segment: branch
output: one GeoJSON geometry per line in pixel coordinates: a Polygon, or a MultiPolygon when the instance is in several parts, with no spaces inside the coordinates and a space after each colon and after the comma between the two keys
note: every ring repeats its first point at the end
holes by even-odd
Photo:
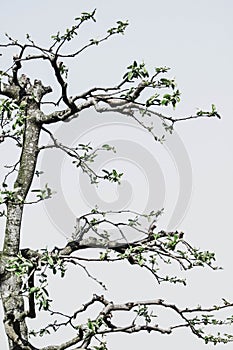
{"type": "Polygon", "coordinates": [[[98,154],[98,152],[103,151],[109,151],[111,150],[115,152],[115,148],[108,145],[104,145],[93,150],[93,149],[89,144],[87,145],[80,144],[76,147],[69,147],[56,140],[52,132],[42,126],[42,130],[49,134],[53,144],[46,145],[39,148],[39,151],[46,149],[50,149],[55,148],[59,149],[73,159],[72,163],[78,168],[81,168],[84,173],[88,175],[92,184],[97,184],[100,179],[106,180],[113,181],[117,182],[121,174],[114,173],[116,177],[111,177],[112,173],[110,171],[107,176],[106,170],[102,170],[105,174],[105,175],[99,175],[87,164],[93,162],[95,158],[98,154]]]}
{"type": "Polygon", "coordinates": [[[81,347],[83,348],[87,346],[100,335],[104,336],[110,333],[135,333],[143,331],[152,332],[158,332],[164,334],[171,334],[176,328],[189,328],[194,335],[206,342],[211,342],[215,344],[219,342],[226,342],[233,341],[233,337],[228,334],[214,336],[207,335],[202,328],[209,325],[217,325],[221,324],[228,325],[232,324],[232,318],[228,318],[225,322],[222,323],[208,314],[233,307],[233,303],[229,303],[218,306],[206,308],[201,307],[180,309],[175,304],[167,303],[161,299],[133,301],[118,304],[108,300],[103,296],[94,295],[90,301],[85,304],[71,316],[51,311],[51,314],[63,317],[68,318],[68,321],[48,325],[44,330],[53,327],[58,328],[69,324],[79,331],[79,336],[73,338],[69,341],[59,346],[50,346],[42,349],[45,350],[55,350],[66,349],[69,345],[74,345],[82,341],[81,347]],[[171,310],[181,319],[181,323],[174,324],[166,328],[161,327],[152,320],[157,317],[154,307],[158,308],[158,312],[162,308],[171,310]],[[103,305],[103,307],[95,319],[88,319],[86,323],[82,324],[74,325],[76,317],[87,310],[91,306],[97,302],[103,305]],[[118,312],[130,314],[132,318],[128,325],[122,326],[114,322],[114,315],[118,312]],[[207,315],[203,314],[208,313],[207,315]]]}
{"type": "MultiPolygon", "coordinates": [[[[123,22],[121,21],[117,21],[117,27],[110,28],[107,32],[107,35],[100,39],[90,39],[89,43],[85,45],[80,49],[75,52],[68,54],[62,54],[58,53],[59,50],[56,51],[56,57],[67,58],[73,58],[77,56],[87,49],[91,47],[91,46],[98,45],[106,41],[112,36],[118,34],[124,34],[125,30],[128,25],[128,21],[123,22]]],[[[65,41],[69,40],[69,33],[71,33],[71,39],[73,38],[73,34],[76,34],[75,31],[78,26],[74,26],[66,33],[68,34],[68,38],[66,37],[64,41],[64,38],[59,48],[63,45],[65,41]]],[[[91,16],[93,20],[93,16],[95,12],[95,9],[91,16]]]]}

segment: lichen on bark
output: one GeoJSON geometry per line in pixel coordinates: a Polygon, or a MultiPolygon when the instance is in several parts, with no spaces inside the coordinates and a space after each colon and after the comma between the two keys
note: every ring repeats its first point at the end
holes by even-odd
{"type": "Polygon", "coordinates": [[[21,338],[28,341],[28,332],[25,318],[26,312],[23,297],[21,293],[22,279],[13,272],[7,270],[9,259],[17,256],[20,250],[21,230],[22,219],[24,206],[24,202],[30,189],[31,184],[33,179],[37,161],[39,140],[41,128],[41,124],[37,117],[41,115],[40,106],[40,102],[45,93],[50,92],[51,88],[43,86],[41,82],[36,80],[33,85],[23,89],[14,85],[4,85],[5,95],[15,99],[19,105],[23,101],[26,105],[24,130],[22,148],[20,157],[18,174],[14,186],[14,197],[6,201],[7,211],[7,217],[5,231],[3,251],[1,255],[1,281],[0,288],[5,317],[4,321],[6,334],[8,335],[10,350],[17,349],[22,349],[19,345],[21,338]]]}

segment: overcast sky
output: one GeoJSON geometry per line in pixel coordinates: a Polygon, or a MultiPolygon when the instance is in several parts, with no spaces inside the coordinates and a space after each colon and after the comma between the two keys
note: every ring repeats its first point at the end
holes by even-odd
{"type": "MultiPolygon", "coordinates": [[[[71,134],[70,142],[81,142],[92,141],[95,145],[112,141],[116,142],[120,153],[118,161],[114,158],[102,159],[103,164],[121,167],[126,174],[133,174],[133,179],[126,178],[125,189],[129,191],[128,203],[126,192],[101,186],[95,193],[89,191],[84,180],[80,180],[86,190],[85,194],[78,189],[77,177],[66,160],[58,157],[61,167],[51,186],[56,191],[56,183],[62,190],[63,204],[47,207],[40,206],[26,211],[22,245],[35,247],[62,245],[70,234],[66,231],[74,222],[54,221],[54,217],[64,210],[71,219],[78,214],[74,196],[80,196],[79,209],[84,210],[98,197],[102,204],[113,205],[118,199],[138,210],[144,210],[151,200],[151,191],[157,191],[156,206],[164,205],[166,211],[161,223],[167,227],[171,225],[185,232],[188,239],[201,249],[215,251],[220,265],[224,267],[224,271],[214,272],[197,270],[187,276],[189,284],[188,288],[159,288],[142,274],[143,283],[138,284],[137,275],[130,270],[127,279],[130,283],[121,288],[121,268],[114,270],[115,282],[109,269],[102,273],[116,289],[117,297],[127,300],[133,297],[143,298],[161,297],[172,302],[192,304],[217,304],[223,297],[233,300],[231,273],[232,261],[232,230],[233,164],[232,159],[233,139],[232,135],[233,119],[232,111],[233,51],[232,37],[233,29],[232,15],[233,5],[231,0],[174,0],[160,1],[154,0],[138,1],[81,1],[67,0],[31,1],[27,0],[17,1],[9,0],[1,4],[0,21],[0,37],[2,42],[5,32],[24,41],[25,33],[30,33],[33,39],[41,45],[48,45],[51,35],[70,26],[72,20],[82,12],[97,9],[97,23],[88,25],[81,31],[80,43],[100,36],[119,19],[129,20],[130,25],[124,36],[120,36],[80,56],[78,60],[70,63],[70,93],[75,94],[96,85],[114,85],[119,82],[127,67],[133,60],[142,61],[151,69],[156,66],[171,66],[170,76],[175,77],[182,94],[181,103],[173,113],[177,118],[195,114],[197,108],[208,109],[214,102],[223,119],[197,120],[185,122],[177,125],[174,139],[164,147],[153,144],[152,139],[128,120],[114,120],[115,116],[99,118],[91,114],[80,117],[80,124],[66,125],[64,129],[58,128],[56,133],[65,140],[71,134]],[[34,222],[39,216],[40,227],[34,222]],[[128,152],[125,159],[123,150],[128,152]],[[70,184],[76,185],[74,191],[70,184]],[[77,135],[73,130],[77,126],[77,135]]],[[[165,349],[177,347],[202,350],[213,348],[203,344],[186,330],[168,337],[148,334],[111,339],[111,349],[127,347],[152,349],[158,344],[165,349]]],[[[33,66],[25,66],[25,73],[37,79],[42,79],[45,85],[53,85],[54,81],[44,65],[33,66]]],[[[5,58],[1,58],[1,65],[5,68],[12,64],[5,58]]],[[[230,349],[231,345],[218,345],[217,349],[230,349]]],[[[52,158],[42,157],[40,165],[52,158]]],[[[85,301],[85,287],[80,293],[85,301]]],[[[6,160],[6,153],[0,157],[6,160]]],[[[109,295],[113,296],[113,287],[109,295]]],[[[86,288],[91,288],[89,281],[86,288]]],[[[88,297],[93,292],[88,290],[88,297]]],[[[52,180],[49,173],[47,179],[52,180]]]]}

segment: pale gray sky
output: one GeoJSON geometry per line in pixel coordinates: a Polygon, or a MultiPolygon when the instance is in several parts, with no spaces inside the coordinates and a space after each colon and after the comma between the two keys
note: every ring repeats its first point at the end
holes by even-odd
{"type": "MultiPolygon", "coordinates": [[[[193,173],[193,189],[190,205],[183,220],[178,228],[186,232],[187,238],[197,246],[203,249],[215,251],[220,265],[224,266],[224,271],[218,272],[196,270],[187,276],[189,284],[188,288],[158,287],[142,274],[143,283],[138,284],[137,277],[131,270],[125,274],[130,283],[124,282],[124,288],[119,288],[122,276],[121,268],[115,267],[114,275],[108,270],[101,272],[117,290],[117,297],[127,300],[134,296],[140,298],[161,297],[170,301],[191,304],[217,304],[222,297],[233,299],[231,275],[232,259],[232,229],[233,165],[232,158],[233,140],[232,136],[233,120],[232,110],[233,50],[232,38],[233,28],[232,16],[233,4],[231,0],[176,0],[159,1],[155,0],[135,1],[96,1],[52,0],[39,2],[26,0],[18,1],[9,0],[1,4],[0,23],[0,38],[6,32],[16,38],[23,39],[26,33],[30,33],[35,40],[45,46],[51,34],[64,30],[80,12],[97,8],[97,24],[88,25],[81,31],[83,43],[85,39],[100,36],[119,19],[128,19],[130,24],[124,36],[119,36],[79,57],[76,63],[71,63],[70,81],[71,85],[71,93],[76,93],[95,85],[110,85],[118,82],[127,67],[134,59],[145,62],[150,68],[163,65],[171,67],[171,76],[175,76],[182,95],[182,101],[174,113],[177,117],[194,114],[197,108],[207,109],[214,103],[222,116],[222,120],[196,120],[177,125],[176,131],[183,142],[190,159],[193,173]]],[[[213,349],[193,337],[189,331],[180,331],[169,337],[145,334],[128,337],[112,337],[109,346],[113,349],[130,347],[151,349],[158,345],[166,349],[179,346],[193,350],[213,349]]],[[[65,244],[64,237],[51,222],[48,218],[43,206],[25,211],[23,246],[42,247],[65,244]],[[40,219],[40,229],[35,223],[37,211],[40,219]]],[[[177,172],[171,157],[163,150],[155,149],[158,153],[154,158],[160,166],[165,181],[167,213],[164,224],[170,221],[179,190],[177,172]]],[[[117,130],[103,124],[102,130],[104,141],[113,138],[127,140],[120,127],[124,125],[136,137],[129,135],[128,139],[153,153],[153,147],[150,140],[136,130],[131,130],[124,120],[117,130]]],[[[46,66],[29,66],[24,70],[34,78],[42,79],[45,85],[54,83],[51,75],[47,73],[46,66]]],[[[64,162],[61,176],[65,198],[70,204],[73,200],[71,189],[64,182],[71,168],[64,162]]],[[[87,136],[79,133],[80,138],[95,137],[98,144],[98,133],[89,126],[87,136]]],[[[142,170],[137,179],[144,182],[145,190],[148,177],[142,170]]],[[[0,63],[7,67],[12,63],[1,57],[0,63]]],[[[230,349],[232,345],[217,345],[217,349],[230,349]]],[[[81,299],[85,300],[85,289],[81,291],[77,288],[81,299]]],[[[138,206],[145,199],[141,198],[132,205],[138,206]]],[[[122,166],[131,168],[132,164],[122,162],[122,166]]],[[[133,190],[137,192],[139,185],[135,181],[133,190]]],[[[87,282],[89,297],[92,284],[87,282]]],[[[87,125],[81,119],[81,127],[87,125]]],[[[113,287],[109,295],[113,296],[113,287]]],[[[62,293],[59,300],[62,304],[62,293]]],[[[62,289],[62,284],[57,285],[62,289]]]]}

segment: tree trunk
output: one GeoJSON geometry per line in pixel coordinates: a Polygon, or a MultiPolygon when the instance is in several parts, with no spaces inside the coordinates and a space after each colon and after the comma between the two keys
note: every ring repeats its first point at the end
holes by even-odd
{"type": "Polygon", "coordinates": [[[4,320],[5,330],[9,340],[9,349],[12,350],[21,349],[20,342],[18,340],[22,338],[26,340],[28,339],[28,332],[25,320],[25,310],[24,301],[21,292],[22,282],[21,278],[14,273],[6,270],[6,266],[10,258],[16,257],[19,252],[20,246],[21,227],[24,203],[32,182],[36,165],[38,153],[38,145],[41,125],[34,120],[32,111],[26,121],[23,144],[21,153],[19,170],[17,178],[14,185],[14,189],[18,188],[14,196],[14,199],[7,202],[7,218],[5,231],[4,246],[1,261],[1,282],[0,287],[1,295],[5,316],[4,320]]]}

